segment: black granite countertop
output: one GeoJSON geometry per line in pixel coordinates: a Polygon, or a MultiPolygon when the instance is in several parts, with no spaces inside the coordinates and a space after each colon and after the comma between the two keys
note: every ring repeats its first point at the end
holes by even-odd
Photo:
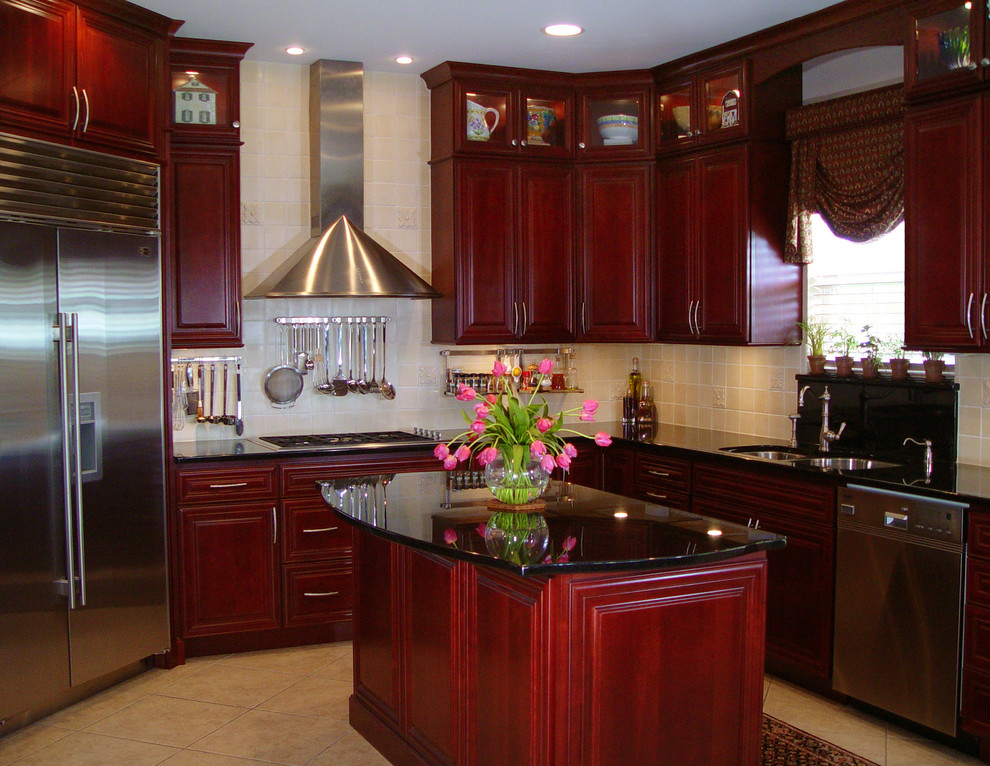
{"type": "Polygon", "coordinates": [[[552,481],[543,496],[547,504],[541,514],[549,527],[551,545],[536,564],[518,564],[489,554],[479,528],[492,514],[485,504],[492,494],[480,482],[480,472],[455,471],[374,476],[320,482],[325,499],[339,514],[359,528],[392,541],[437,554],[507,570],[523,576],[595,571],[650,570],[696,565],[784,547],[785,537],[568,483],[552,481]],[[573,538],[574,546],[565,553],[566,538],[573,538]],[[445,535],[456,541],[452,544],[445,541],[445,535]]]}

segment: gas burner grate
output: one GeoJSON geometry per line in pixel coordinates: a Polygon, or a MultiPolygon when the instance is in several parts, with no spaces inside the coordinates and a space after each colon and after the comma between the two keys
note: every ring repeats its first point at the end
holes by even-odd
{"type": "Polygon", "coordinates": [[[275,436],[263,436],[258,439],[282,449],[341,449],[351,447],[365,447],[409,444],[411,445],[427,443],[431,441],[425,437],[402,431],[379,431],[375,432],[324,434],[275,436]]]}

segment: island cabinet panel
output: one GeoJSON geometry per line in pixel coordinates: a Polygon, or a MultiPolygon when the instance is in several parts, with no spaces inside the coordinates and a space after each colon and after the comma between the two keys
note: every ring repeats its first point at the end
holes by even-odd
{"type": "Polygon", "coordinates": [[[602,489],[607,492],[627,496],[633,496],[635,492],[635,450],[630,446],[614,443],[602,451],[603,471],[602,489]]]}
{"type": "Polygon", "coordinates": [[[762,642],[764,570],[761,564],[744,567],[734,565],[724,568],[714,566],[665,577],[656,575],[560,578],[558,586],[568,640],[559,655],[567,660],[558,667],[558,674],[570,672],[566,705],[560,709],[567,722],[557,728],[569,736],[557,738],[557,762],[577,766],[625,766],[629,764],[668,764],[705,766],[759,764],[759,727],[752,724],[761,717],[762,642]],[[613,679],[639,677],[645,680],[631,689],[613,679]],[[706,710],[706,715],[687,715],[687,711],[706,710]]]}
{"type": "Polygon", "coordinates": [[[768,576],[766,637],[768,669],[823,688],[830,688],[833,632],[835,486],[816,482],[808,478],[790,479],[775,473],[696,463],[693,468],[691,509],[696,513],[765,529],[787,537],[787,548],[768,553],[768,576]]]}
{"type": "Polygon", "coordinates": [[[634,163],[626,165],[596,165],[579,167],[578,174],[581,243],[580,254],[582,290],[579,316],[580,340],[588,342],[607,341],[645,342],[652,338],[653,313],[651,216],[652,182],[652,163],[634,163]]]}
{"type": "Polygon", "coordinates": [[[234,630],[258,630],[274,628],[280,624],[279,605],[279,570],[272,543],[275,532],[275,507],[269,503],[247,503],[236,509],[201,507],[187,507],[180,510],[180,535],[183,588],[181,592],[181,607],[184,635],[190,637],[228,632],[234,630]]]}
{"type": "Polygon", "coordinates": [[[683,510],[690,510],[691,474],[691,462],[686,459],[659,455],[652,452],[641,451],[636,454],[634,491],[630,495],[651,502],[683,510]]]}
{"type": "Polygon", "coordinates": [[[0,0],[0,111],[0,129],[42,139],[147,159],[157,159],[162,142],[164,90],[161,86],[164,73],[166,33],[171,22],[163,16],[120,3],[88,3],[84,6],[57,0],[0,0]]]}
{"type": "Polygon", "coordinates": [[[990,287],[986,263],[987,215],[983,191],[990,175],[990,145],[984,132],[990,97],[978,94],[908,109],[905,126],[905,343],[912,348],[937,348],[962,351],[985,349],[990,343],[990,318],[987,297],[990,287]]]}
{"type": "Polygon", "coordinates": [[[990,507],[975,505],[970,508],[967,518],[968,555],[966,560],[962,681],[961,725],[964,730],[983,738],[990,738],[990,507]]]}
{"type": "Polygon", "coordinates": [[[473,766],[626,766],[633,763],[660,766],[756,766],[760,761],[766,564],[763,554],[673,570],[559,574],[552,577],[528,577],[426,553],[359,529],[355,531],[356,585],[354,645],[354,690],[350,710],[350,724],[394,764],[469,764],[473,766]]]}

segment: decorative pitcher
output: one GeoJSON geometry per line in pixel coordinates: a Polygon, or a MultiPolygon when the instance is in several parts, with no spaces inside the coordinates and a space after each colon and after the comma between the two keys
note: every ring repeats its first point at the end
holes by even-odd
{"type": "Polygon", "coordinates": [[[488,141],[492,133],[498,125],[500,119],[498,110],[485,107],[468,99],[466,103],[467,107],[467,139],[474,141],[488,141]],[[490,112],[494,117],[494,121],[489,127],[486,117],[490,112]]]}

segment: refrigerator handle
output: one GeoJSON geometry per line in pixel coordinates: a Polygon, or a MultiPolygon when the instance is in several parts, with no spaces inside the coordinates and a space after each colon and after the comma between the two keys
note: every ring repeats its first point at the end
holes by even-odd
{"type": "Polygon", "coordinates": [[[81,414],[79,376],[79,313],[71,313],[72,337],[72,367],[74,407],[73,405],[74,430],[72,447],[75,473],[75,522],[78,547],[79,597],[79,606],[86,606],[87,600],[84,537],[82,452],[81,445],[81,414]]]}
{"type": "Polygon", "coordinates": [[[69,416],[68,371],[68,353],[67,349],[69,334],[65,313],[59,312],[56,316],[58,336],[57,340],[59,357],[59,385],[63,439],[62,437],[62,455],[65,526],[66,573],[68,586],[69,607],[74,610],[77,606],[75,582],[75,538],[72,508],[73,504],[72,465],[72,449],[69,441],[71,433],[69,416]]]}

